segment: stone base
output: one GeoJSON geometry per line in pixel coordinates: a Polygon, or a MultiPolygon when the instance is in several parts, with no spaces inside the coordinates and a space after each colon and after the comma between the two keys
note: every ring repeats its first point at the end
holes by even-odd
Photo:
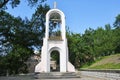
{"type": "MultiPolygon", "coordinates": [[[[44,67],[45,63],[41,62],[37,64],[35,68],[35,72],[45,72],[45,68],[44,67]]],[[[75,67],[69,62],[66,64],[68,65],[67,70],[67,72],[75,72],[75,67]]]]}
{"type": "Polygon", "coordinates": [[[69,61],[68,64],[68,72],[75,72],[75,68],[69,61]]]}
{"type": "Polygon", "coordinates": [[[44,63],[40,62],[36,65],[35,69],[35,73],[40,72],[45,72],[44,65],[43,67],[44,63]]]}
{"type": "Polygon", "coordinates": [[[61,79],[66,78],[79,78],[81,77],[74,72],[63,72],[65,73],[61,72],[50,72],[48,73],[39,73],[35,74],[34,78],[37,79],[60,79],[63,78],[61,79]]]}

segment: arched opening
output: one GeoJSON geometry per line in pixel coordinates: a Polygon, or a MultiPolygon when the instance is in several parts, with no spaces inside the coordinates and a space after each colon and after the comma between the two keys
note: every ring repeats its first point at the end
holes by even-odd
{"type": "Polygon", "coordinates": [[[55,50],[51,52],[50,59],[50,72],[60,72],[60,55],[59,51],[55,50]]]}
{"type": "Polygon", "coordinates": [[[61,40],[62,39],[61,34],[61,17],[59,13],[55,12],[54,12],[52,13],[51,14],[49,20],[49,39],[52,40],[61,40]]]}

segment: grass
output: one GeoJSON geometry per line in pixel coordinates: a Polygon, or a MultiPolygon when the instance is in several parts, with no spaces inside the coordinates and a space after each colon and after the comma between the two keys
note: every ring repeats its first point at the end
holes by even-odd
{"type": "Polygon", "coordinates": [[[89,69],[120,69],[120,62],[119,64],[109,63],[107,64],[105,64],[92,67],[89,67],[89,69]]]}
{"type": "Polygon", "coordinates": [[[103,57],[99,59],[98,59],[95,61],[89,64],[89,63],[84,64],[81,68],[81,69],[88,68],[92,65],[99,62],[99,61],[103,59],[103,57]]]}
{"type": "Polygon", "coordinates": [[[90,65],[86,64],[80,69],[120,69],[120,54],[116,54],[114,55],[106,56],[96,60],[95,62],[90,65]]]}

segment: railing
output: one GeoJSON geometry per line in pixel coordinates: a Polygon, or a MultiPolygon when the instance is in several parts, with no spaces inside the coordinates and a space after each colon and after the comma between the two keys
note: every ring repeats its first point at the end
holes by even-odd
{"type": "Polygon", "coordinates": [[[49,40],[61,41],[62,39],[62,37],[60,36],[51,36],[50,35],[49,40]]]}

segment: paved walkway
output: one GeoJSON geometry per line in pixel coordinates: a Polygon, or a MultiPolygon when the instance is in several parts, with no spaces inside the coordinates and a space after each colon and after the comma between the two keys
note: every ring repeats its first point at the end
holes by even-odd
{"type": "Polygon", "coordinates": [[[111,73],[97,72],[93,72],[85,71],[81,71],[77,73],[79,74],[77,75],[80,75],[80,78],[69,78],[55,79],[35,79],[35,78],[33,74],[27,75],[11,76],[7,77],[1,77],[0,75],[0,80],[120,80],[120,74],[116,73],[111,73]]]}
{"type": "Polygon", "coordinates": [[[80,71],[80,74],[83,76],[91,76],[104,79],[107,80],[120,80],[120,73],[116,73],[106,72],[99,72],[85,71],[80,71]]]}
{"type": "Polygon", "coordinates": [[[106,80],[102,78],[103,79],[92,77],[83,76],[80,78],[74,78],[60,79],[35,79],[31,76],[18,76],[14,77],[0,77],[0,80],[106,80]]]}

